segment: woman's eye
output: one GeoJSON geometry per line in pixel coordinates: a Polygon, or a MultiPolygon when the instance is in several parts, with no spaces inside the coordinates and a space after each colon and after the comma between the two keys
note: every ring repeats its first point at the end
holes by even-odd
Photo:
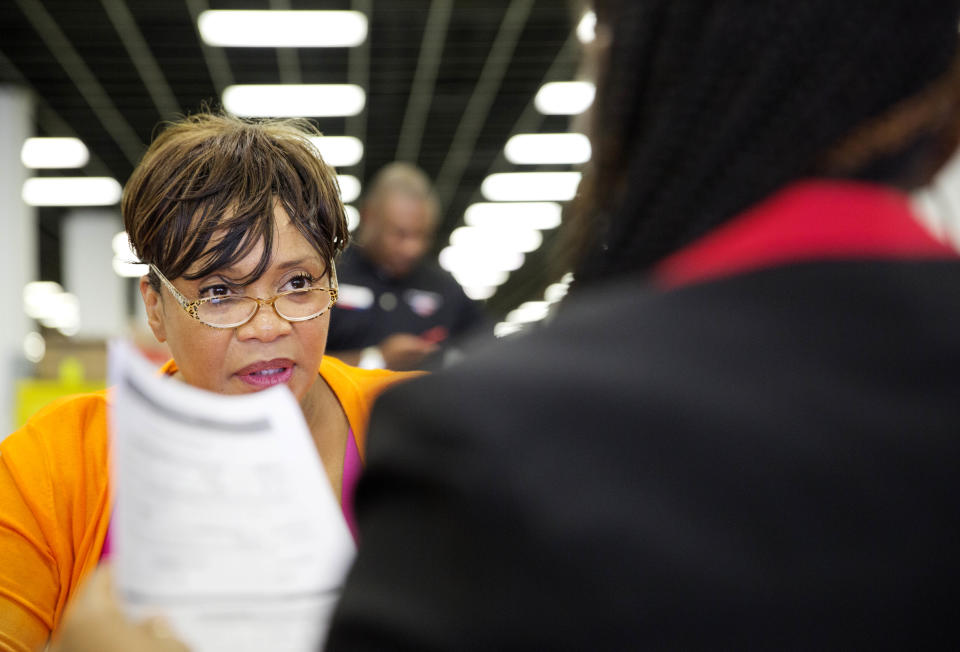
{"type": "Polygon", "coordinates": [[[200,298],[221,297],[230,296],[234,294],[233,290],[229,286],[221,284],[217,284],[200,289],[200,298]]]}
{"type": "Polygon", "coordinates": [[[299,275],[292,278],[284,285],[283,290],[284,291],[303,289],[307,289],[313,287],[313,278],[308,275],[299,275]]]}

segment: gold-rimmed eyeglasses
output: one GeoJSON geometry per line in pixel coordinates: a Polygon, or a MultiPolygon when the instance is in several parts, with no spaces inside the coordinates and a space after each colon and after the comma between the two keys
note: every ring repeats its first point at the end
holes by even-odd
{"type": "Polygon", "coordinates": [[[178,291],[153,263],[149,266],[171,293],[188,315],[206,325],[215,328],[236,328],[245,324],[253,318],[262,306],[271,306],[279,317],[290,322],[300,322],[309,320],[320,316],[335,304],[338,296],[338,285],[335,267],[331,260],[330,265],[330,287],[317,287],[297,289],[279,293],[267,299],[238,295],[228,296],[206,297],[191,301],[178,291]]]}

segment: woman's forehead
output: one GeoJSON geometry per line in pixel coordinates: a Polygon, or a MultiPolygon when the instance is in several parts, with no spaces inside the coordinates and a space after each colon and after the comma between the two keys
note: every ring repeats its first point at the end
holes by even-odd
{"type": "MultiPolygon", "coordinates": [[[[275,215],[271,248],[265,273],[274,270],[282,271],[288,268],[302,265],[319,266],[318,274],[324,267],[324,257],[314,244],[307,239],[281,208],[280,213],[275,215]]],[[[257,239],[251,242],[243,241],[237,251],[241,252],[233,260],[209,273],[221,273],[238,278],[244,278],[253,274],[264,258],[265,238],[260,234],[248,232],[249,237],[257,239]]],[[[199,257],[191,263],[187,270],[187,275],[196,274],[206,267],[212,259],[217,257],[222,241],[230,235],[229,229],[221,229],[213,233],[207,246],[199,257]]]]}

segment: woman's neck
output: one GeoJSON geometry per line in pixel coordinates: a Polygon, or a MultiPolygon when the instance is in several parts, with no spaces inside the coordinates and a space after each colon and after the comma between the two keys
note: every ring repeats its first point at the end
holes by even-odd
{"type": "Polygon", "coordinates": [[[318,374],[317,378],[300,404],[313,440],[337,499],[341,499],[342,480],[344,457],[349,429],[348,421],[341,405],[334,392],[322,377],[318,374]]]}

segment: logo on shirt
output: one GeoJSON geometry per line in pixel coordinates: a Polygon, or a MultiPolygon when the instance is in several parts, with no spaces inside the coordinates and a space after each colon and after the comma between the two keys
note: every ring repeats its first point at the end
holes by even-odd
{"type": "Polygon", "coordinates": [[[339,286],[338,297],[336,307],[353,310],[364,310],[370,308],[374,302],[374,292],[369,288],[362,286],[341,283],[339,286]]]}
{"type": "Polygon", "coordinates": [[[420,290],[409,290],[404,293],[404,299],[414,313],[421,317],[426,318],[434,314],[441,306],[443,302],[443,296],[437,293],[420,290]]]}

